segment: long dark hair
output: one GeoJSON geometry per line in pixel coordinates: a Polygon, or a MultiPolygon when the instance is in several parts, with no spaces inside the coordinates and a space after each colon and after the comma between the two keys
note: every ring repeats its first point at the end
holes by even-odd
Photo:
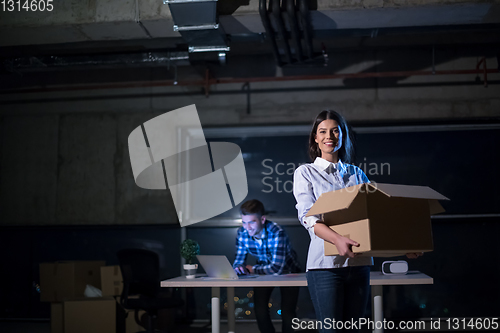
{"type": "Polygon", "coordinates": [[[313,126],[310,133],[309,142],[309,155],[313,162],[317,157],[321,157],[321,152],[318,145],[315,141],[317,129],[320,123],[325,120],[334,120],[338,123],[340,128],[342,132],[342,145],[338,152],[339,159],[346,163],[354,163],[355,151],[354,142],[351,128],[342,115],[332,110],[324,110],[320,112],[314,121],[313,126]]]}

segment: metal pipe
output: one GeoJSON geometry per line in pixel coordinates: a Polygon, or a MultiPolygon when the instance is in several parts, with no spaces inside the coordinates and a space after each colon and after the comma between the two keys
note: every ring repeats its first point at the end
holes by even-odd
{"type": "Polygon", "coordinates": [[[281,14],[280,0],[270,0],[271,7],[272,9],[271,13],[275,20],[276,26],[277,24],[278,33],[284,44],[285,48],[285,55],[288,63],[290,64],[293,62],[290,48],[287,37],[287,33],[282,19],[281,14]]]}
{"type": "Polygon", "coordinates": [[[247,92],[247,115],[250,115],[251,111],[250,91],[250,84],[251,83],[247,82],[242,86],[242,90],[247,92]]]}
{"type": "Polygon", "coordinates": [[[114,54],[87,55],[77,56],[51,56],[31,57],[17,58],[12,60],[12,67],[18,70],[25,71],[52,68],[61,68],[65,69],[69,67],[102,66],[107,66],[111,67],[127,65],[132,66],[148,64],[157,65],[169,64],[174,61],[177,66],[185,65],[189,65],[189,52],[175,51],[173,52],[148,52],[136,53],[114,54]]]}
{"type": "Polygon", "coordinates": [[[434,75],[435,72],[435,48],[433,45],[432,50],[432,71],[434,75]]]}
{"type": "Polygon", "coordinates": [[[209,97],[210,85],[210,72],[208,68],[205,71],[205,83],[204,87],[205,93],[205,97],[207,98],[209,97]]]}
{"type": "Polygon", "coordinates": [[[311,59],[313,58],[312,35],[312,33],[310,27],[309,10],[307,0],[299,0],[299,12],[300,10],[302,20],[301,20],[304,33],[304,36],[307,54],[308,58],[311,59]]]}
{"type": "Polygon", "coordinates": [[[484,56],[478,63],[476,67],[476,68],[478,71],[481,64],[482,62],[483,66],[484,84],[484,87],[486,87],[488,86],[487,79],[487,72],[486,59],[484,56]]]}
{"type": "Polygon", "coordinates": [[[259,0],[259,13],[264,27],[267,35],[269,38],[271,42],[273,53],[274,54],[277,65],[277,66],[281,67],[283,65],[280,57],[276,40],[275,35],[268,16],[267,4],[267,0],[259,0]]]}
{"type": "Polygon", "coordinates": [[[302,63],[303,58],[302,49],[300,35],[298,27],[298,23],[296,15],[296,10],[294,0],[282,0],[286,2],[286,7],[288,15],[288,18],[290,25],[291,34],[295,44],[297,60],[302,63]]]}
{"type": "MultiPolygon", "coordinates": [[[[472,70],[443,70],[434,72],[430,71],[408,71],[386,72],[350,73],[323,75],[288,76],[284,77],[266,77],[244,78],[224,78],[216,79],[214,78],[207,80],[178,81],[177,86],[197,86],[206,87],[207,85],[239,83],[255,82],[299,81],[332,79],[363,78],[400,77],[442,75],[469,74],[478,74],[489,73],[494,74],[499,73],[498,69],[476,69],[472,70]]],[[[84,90],[107,89],[134,88],[148,87],[174,86],[172,79],[167,81],[143,82],[135,82],[119,84],[119,83],[88,86],[76,86],[38,89],[4,90],[0,91],[0,94],[27,93],[57,91],[69,91],[84,90]]]]}

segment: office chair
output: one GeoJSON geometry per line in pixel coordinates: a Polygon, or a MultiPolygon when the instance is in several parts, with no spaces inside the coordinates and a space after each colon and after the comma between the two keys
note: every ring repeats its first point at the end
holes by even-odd
{"type": "Polygon", "coordinates": [[[159,267],[159,258],[156,253],[148,250],[140,249],[125,249],[118,251],[117,255],[123,278],[124,287],[121,297],[121,305],[126,309],[135,310],[135,319],[138,324],[146,329],[146,333],[153,333],[155,329],[157,314],[159,309],[178,307],[183,306],[183,301],[178,299],[158,297],[161,290],[160,284],[159,267]],[[146,311],[148,320],[143,324],[138,315],[140,309],[146,311]],[[129,296],[136,296],[135,298],[129,296]]]}

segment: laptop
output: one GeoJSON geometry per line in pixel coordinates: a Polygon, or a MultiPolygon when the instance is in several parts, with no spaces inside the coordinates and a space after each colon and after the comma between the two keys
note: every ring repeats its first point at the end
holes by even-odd
{"type": "Polygon", "coordinates": [[[234,270],[232,266],[226,256],[216,255],[197,255],[197,258],[209,278],[226,279],[234,280],[239,279],[257,278],[260,275],[250,274],[242,275],[238,275],[234,270]]]}

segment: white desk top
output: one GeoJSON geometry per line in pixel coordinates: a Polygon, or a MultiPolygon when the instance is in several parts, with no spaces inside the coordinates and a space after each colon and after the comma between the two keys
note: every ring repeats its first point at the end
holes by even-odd
{"type": "MultiPolygon", "coordinates": [[[[307,286],[307,282],[305,273],[297,274],[275,275],[261,275],[256,278],[233,280],[216,279],[204,277],[198,277],[194,279],[187,279],[184,277],[177,277],[172,279],[161,281],[161,287],[241,287],[290,286],[307,286]]],[[[370,277],[370,285],[406,285],[429,284],[433,284],[433,279],[426,275],[417,271],[410,271],[406,275],[384,275],[380,272],[371,272],[370,277]]]]}
{"type": "Polygon", "coordinates": [[[418,271],[408,271],[408,273],[403,275],[401,274],[385,275],[380,272],[370,272],[370,285],[408,285],[429,284],[433,284],[433,278],[429,276],[418,271]]]}
{"type": "Polygon", "coordinates": [[[161,281],[161,287],[254,287],[277,286],[307,286],[307,283],[305,273],[300,273],[298,274],[272,275],[260,275],[256,278],[252,278],[233,280],[217,279],[205,277],[198,277],[194,279],[187,279],[184,277],[177,277],[172,279],[161,281]]]}

